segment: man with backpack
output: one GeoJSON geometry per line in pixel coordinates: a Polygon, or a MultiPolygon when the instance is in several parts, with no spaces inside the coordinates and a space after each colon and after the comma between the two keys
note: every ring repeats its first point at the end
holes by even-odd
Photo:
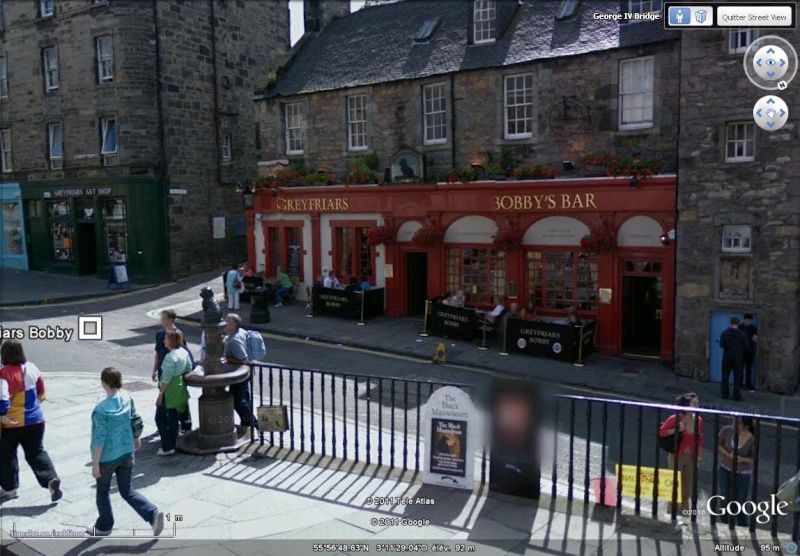
{"type": "MultiPolygon", "coordinates": [[[[257,332],[248,332],[241,328],[241,317],[233,312],[225,317],[227,335],[225,339],[224,354],[227,365],[248,365],[251,361],[263,358],[265,354],[263,339],[257,332]],[[258,336],[259,342],[254,336],[258,336]]],[[[233,397],[234,408],[239,417],[242,426],[258,428],[258,422],[250,402],[249,380],[230,386],[230,391],[233,397]]]]}

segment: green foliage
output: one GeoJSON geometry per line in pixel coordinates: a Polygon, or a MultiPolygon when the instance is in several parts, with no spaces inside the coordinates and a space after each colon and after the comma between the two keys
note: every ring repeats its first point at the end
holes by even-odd
{"type": "Polygon", "coordinates": [[[376,173],[379,171],[380,163],[378,156],[373,153],[366,155],[358,156],[350,158],[350,166],[352,170],[359,169],[369,171],[376,173]]]}

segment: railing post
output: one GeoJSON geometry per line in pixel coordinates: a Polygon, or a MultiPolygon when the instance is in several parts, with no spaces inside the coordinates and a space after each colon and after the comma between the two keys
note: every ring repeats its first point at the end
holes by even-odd
{"type": "Polygon", "coordinates": [[[503,332],[502,349],[498,355],[505,356],[509,355],[507,348],[507,325],[508,319],[503,317],[503,332]]]}
{"type": "Polygon", "coordinates": [[[583,357],[583,342],[584,326],[582,323],[579,329],[578,344],[578,360],[572,364],[576,367],[581,368],[585,366],[582,359],[583,357]]]}
{"type": "Polygon", "coordinates": [[[361,300],[360,317],[360,322],[356,323],[360,326],[366,325],[364,311],[365,313],[365,304],[366,292],[362,291],[360,293],[361,300]]]}
{"type": "Polygon", "coordinates": [[[423,331],[418,335],[421,337],[427,337],[430,335],[428,331],[428,317],[430,310],[430,300],[425,300],[425,308],[423,326],[423,331]]]}
{"type": "Polygon", "coordinates": [[[486,345],[486,329],[488,325],[488,321],[486,320],[485,319],[481,327],[482,333],[482,342],[480,346],[477,348],[480,350],[488,350],[488,347],[486,345]]]}

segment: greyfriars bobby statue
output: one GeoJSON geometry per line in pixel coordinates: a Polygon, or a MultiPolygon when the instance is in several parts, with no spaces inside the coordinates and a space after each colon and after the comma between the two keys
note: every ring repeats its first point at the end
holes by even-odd
{"type": "Polygon", "coordinates": [[[203,315],[203,319],[201,323],[201,327],[206,326],[218,326],[222,320],[222,312],[219,304],[214,295],[213,290],[209,287],[205,287],[201,289],[200,295],[203,300],[202,305],[203,315]]]}

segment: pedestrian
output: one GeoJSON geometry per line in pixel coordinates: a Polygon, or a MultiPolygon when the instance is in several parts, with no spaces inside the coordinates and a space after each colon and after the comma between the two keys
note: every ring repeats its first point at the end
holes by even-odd
{"type": "MultiPolygon", "coordinates": [[[[702,447],[703,443],[702,418],[691,411],[683,411],[667,418],[660,428],[658,435],[662,438],[674,437],[677,428],[679,438],[676,450],[668,455],[669,468],[673,470],[677,468],[680,475],[680,492],[681,502],[675,512],[687,516],[693,491],[694,479],[696,468],[702,463],[702,447]]],[[[695,393],[687,393],[676,398],[675,405],[688,408],[695,408],[699,406],[699,399],[695,393]]],[[[668,513],[672,514],[672,503],[668,503],[668,513]]]]}
{"type": "Polygon", "coordinates": [[[134,452],[140,450],[141,419],[137,414],[133,400],[129,394],[122,391],[122,373],[115,368],[107,367],[101,373],[101,385],[107,397],[96,405],[92,414],[92,432],[91,441],[92,463],[92,475],[96,480],[96,503],[99,515],[93,527],[89,527],[85,532],[90,536],[109,536],[113,530],[114,520],[110,499],[111,480],[116,475],[117,487],[122,498],[146,521],[152,525],[154,535],[158,536],[164,528],[164,514],[146,498],[131,487],[134,462],[134,452]]]}
{"type": "MultiPolygon", "coordinates": [[[[227,334],[225,338],[224,355],[227,364],[236,366],[247,365],[249,361],[247,350],[247,336],[245,330],[241,328],[241,319],[239,315],[231,313],[225,317],[227,334]]],[[[230,391],[233,397],[234,408],[239,416],[241,425],[247,427],[258,427],[258,421],[253,411],[250,401],[249,381],[244,381],[230,386],[230,391]]]]}
{"type": "Polygon", "coordinates": [[[240,294],[242,286],[242,281],[243,277],[237,265],[232,265],[231,268],[226,275],[226,288],[228,303],[228,309],[233,310],[240,310],[240,294]]]}
{"type": "Polygon", "coordinates": [[[276,268],[276,273],[277,279],[274,291],[274,297],[275,307],[281,307],[284,295],[292,292],[294,285],[290,277],[283,271],[281,266],[279,264],[276,268]]]}
{"type": "MultiPolygon", "coordinates": [[[[719,473],[720,495],[723,499],[719,502],[722,507],[726,507],[730,501],[735,501],[742,505],[747,501],[754,460],[756,439],[754,433],[754,420],[750,417],[736,417],[733,424],[723,427],[719,433],[717,443],[718,452],[720,456],[719,473]]],[[[736,525],[743,526],[749,525],[748,516],[741,512],[736,518],[736,525]]],[[[726,512],[720,519],[723,523],[728,523],[728,517],[726,512]]]]}
{"type": "Polygon", "coordinates": [[[44,382],[41,372],[37,366],[27,361],[22,344],[15,340],[6,340],[0,347],[0,361],[3,365],[0,369],[0,499],[12,499],[18,497],[19,473],[17,454],[18,447],[22,447],[26,461],[33,471],[40,486],[49,490],[52,503],[62,499],[61,483],[51,459],[43,446],[43,439],[45,431],[45,418],[40,404],[46,399],[44,382]]]}
{"type": "Polygon", "coordinates": [[[192,371],[193,366],[187,350],[183,348],[183,335],[177,331],[167,331],[165,339],[165,345],[170,351],[163,360],[163,371],[159,382],[160,392],[157,400],[156,423],[160,436],[161,446],[156,455],[163,456],[174,455],[180,426],[180,415],[185,411],[188,404],[189,394],[184,381],[184,375],[192,371]]]}
{"type": "Polygon", "coordinates": [[[740,390],[742,382],[742,375],[745,359],[750,349],[746,333],[739,329],[739,318],[735,316],[730,318],[730,327],[721,334],[719,342],[720,346],[723,350],[722,363],[721,396],[724,400],[729,398],[729,385],[731,374],[733,374],[733,398],[737,401],[743,400],[740,390]]]}
{"type": "Polygon", "coordinates": [[[747,312],[744,316],[744,321],[740,329],[747,335],[749,342],[749,352],[745,355],[744,364],[744,377],[742,383],[744,388],[751,392],[755,392],[756,381],[753,371],[753,364],[756,358],[756,350],[758,338],[758,332],[757,327],[753,322],[753,315],[747,312]]]}
{"type": "MultiPolygon", "coordinates": [[[[159,382],[162,375],[162,367],[164,359],[170,351],[165,344],[165,339],[167,331],[175,331],[180,333],[183,338],[183,347],[187,352],[194,368],[195,363],[194,359],[181,330],[176,325],[177,313],[172,309],[166,309],[160,312],[160,320],[162,329],[156,333],[155,346],[155,354],[154,367],[152,373],[152,381],[159,382]]],[[[181,431],[184,433],[191,431],[192,427],[192,419],[188,403],[185,410],[180,416],[181,431]]]]}

